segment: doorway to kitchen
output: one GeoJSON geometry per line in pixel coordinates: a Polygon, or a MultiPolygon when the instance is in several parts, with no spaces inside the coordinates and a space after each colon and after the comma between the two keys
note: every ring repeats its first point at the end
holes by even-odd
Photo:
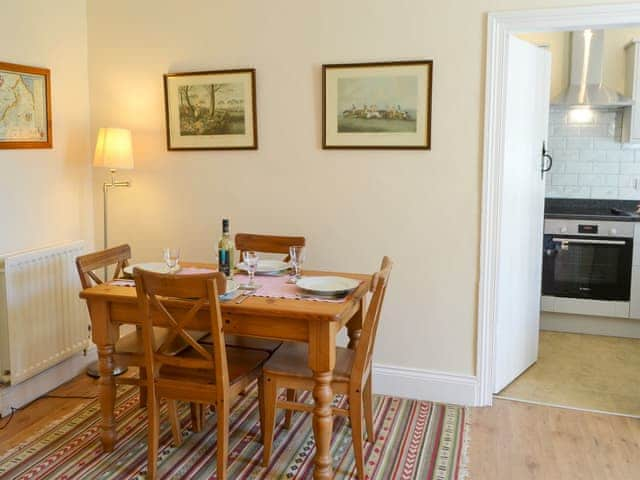
{"type": "MultiPolygon", "coordinates": [[[[631,105],[596,105],[591,89],[578,90],[577,95],[591,100],[592,106],[567,99],[566,87],[572,85],[571,75],[578,62],[571,68],[572,43],[571,32],[581,32],[583,39],[612,32],[608,44],[627,36],[626,44],[640,34],[640,29],[630,30],[640,24],[640,4],[627,5],[515,12],[490,15],[487,75],[487,106],[485,132],[484,190],[478,348],[479,403],[490,404],[494,393],[521,400],[595,410],[615,411],[635,415],[625,404],[640,403],[640,392],[627,374],[640,367],[640,320],[634,320],[632,301],[624,292],[626,262],[632,269],[635,200],[639,200],[640,168],[636,179],[636,154],[631,141],[622,142],[634,135],[632,129],[623,131],[625,116],[632,113],[631,105]],[[552,57],[552,98],[564,98],[567,103],[551,107],[545,146],[554,158],[554,165],[547,175],[544,236],[541,231],[537,247],[521,249],[517,255],[527,255],[545,266],[539,270],[538,290],[525,297],[526,302],[537,297],[540,329],[520,329],[512,317],[519,307],[508,300],[516,288],[502,277],[517,278],[518,260],[511,258],[505,267],[504,255],[513,256],[514,249],[507,244],[514,226],[523,224],[517,212],[504,207],[504,195],[508,193],[509,168],[513,168],[513,156],[508,149],[509,82],[515,77],[510,68],[509,50],[516,35],[534,44],[545,44],[552,57]],[[595,218],[552,218],[559,210],[582,209],[581,201],[607,210],[607,218],[600,214],[599,222],[617,221],[623,227],[605,224],[597,232],[589,232],[595,218]],[[531,367],[523,373],[516,370],[511,379],[499,370],[520,352],[512,347],[516,342],[536,348],[531,367]],[[562,287],[551,294],[540,292],[544,276],[562,287]],[[610,298],[598,298],[599,292],[608,289],[610,298]],[[624,235],[633,240],[619,246],[624,235]],[[500,375],[508,380],[501,386],[497,380],[500,375]],[[583,278],[591,272],[591,284],[583,278]],[[600,284],[615,283],[611,289],[600,284]]],[[[615,58],[602,59],[609,75],[622,71],[622,78],[614,81],[614,90],[625,90],[626,69],[612,66],[628,63],[624,47],[615,58]]],[[[603,53],[587,45],[582,47],[581,61],[584,66],[603,53]]],[[[543,212],[537,218],[528,210],[530,225],[540,222],[543,212]]],[[[592,45],[606,47],[601,37],[592,45]]]]}

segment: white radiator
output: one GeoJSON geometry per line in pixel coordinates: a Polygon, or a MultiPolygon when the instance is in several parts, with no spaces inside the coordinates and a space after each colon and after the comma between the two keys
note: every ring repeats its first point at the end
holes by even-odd
{"type": "Polygon", "coordinates": [[[4,383],[17,384],[87,348],[89,344],[89,321],[86,305],[77,297],[81,288],[74,258],[84,253],[84,242],[78,241],[68,244],[6,255],[0,255],[0,379],[4,383]]]}

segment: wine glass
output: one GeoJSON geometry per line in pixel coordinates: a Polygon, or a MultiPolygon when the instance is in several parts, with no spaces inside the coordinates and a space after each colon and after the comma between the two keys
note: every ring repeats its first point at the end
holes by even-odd
{"type": "Polygon", "coordinates": [[[249,289],[254,290],[259,287],[255,282],[255,275],[257,268],[259,257],[258,253],[254,251],[243,251],[243,260],[245,264],[247,271],[249,275],[249,282],[246,287],[249,289]]]}
{"type": "Polygon", "coordinates": [[[179,267],[180,249],[168,247],[163,249],[163,255],[165,262],[169,269],[169,273],[173,273],[177,271],[179,267]]]}
{"type": "Polygon", "coordinates": [[[291,263],[294,270],[294,277],[296,281],[301,278],[301,274],[302,266],[304,262],[305,258],[305,246],[289,246],[289,254],[291,263]]]}

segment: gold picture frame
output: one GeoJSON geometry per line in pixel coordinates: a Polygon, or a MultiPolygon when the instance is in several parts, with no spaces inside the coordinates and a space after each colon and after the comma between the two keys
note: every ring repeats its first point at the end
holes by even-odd
{"type": "Polygon", "coordinates": [[[0,62],[0,149],[23,149],[52,148],[53,144],[52,133],[50,69],[0,62]]]}
{"type": "Polygon", "coordinates": [[[255,69],[228,70],[174,73],[164,75],[165,106],[168,150],[221,150],[258,149],[255,74],[255,69]]]}

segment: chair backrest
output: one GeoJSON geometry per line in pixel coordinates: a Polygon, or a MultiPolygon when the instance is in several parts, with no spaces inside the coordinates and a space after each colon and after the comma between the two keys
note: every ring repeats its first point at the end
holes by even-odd
{"type": "Polygon", "coordinates": [[[142,321],[142,333],[148,378],[153,379],[162,365],[170,365],[187,369],[214,369],[216,388],[228,389],[229,381],[222,319],[218,295],[220,291],[224,292],[226,287],[226,279],[223,273],[217,272],[196,275],[162,274],[134,268],[134,277],[136,285],[138,305],[142,321]],[[194,326],[189,322],[204,308],[208,308],[210,321],[210,329],[213,342],[213,355],[198,342],[188,330],[194,326]],[[175,340],[182,340],[198,354],[188,358],[178,357],[173,354],[175,340]],[[161,345],[155,345],[154,325],[168,329],[168,334],[161,345]],[[170,302],[172,312],[166,307],[170,302]]]}
{"type": "Polygon", "coordinates": [[[284,254],[285,256],[284,261],[289,261],[289,246],[305,246],[306,242],[305,237],[299,236],[280,236],[240,233],[235,235],[235,244],[236,250],[240,252],[240,261],[242,261],[242,252],[247,251],[253,251],[265,253],[284,254]]]}
{"type": "Polygon", "coordinates": [[[130,245],[124,244],[114,247],[77,257],[76,264],[81,282],[83,288],[88,288],[94,285],[103,283],[102,279],[96,275],[95,270],[115,265],[113,279],[118,278],[121,274],[123,268],[127,266],[131,255],[130,245]]]}
{"type": "Polygon", "coordinates": [[[380,270],[373,275],[371,285],[372,297],[365,318],[361,334],[356,350],[352,373],[352,381],[362,383],[365,374],[367,374],[371,365],[372,356],[382,307],[385,296],[389,278],[393,263],[390,258],[385,256],[382,261],[380,270]]]}

